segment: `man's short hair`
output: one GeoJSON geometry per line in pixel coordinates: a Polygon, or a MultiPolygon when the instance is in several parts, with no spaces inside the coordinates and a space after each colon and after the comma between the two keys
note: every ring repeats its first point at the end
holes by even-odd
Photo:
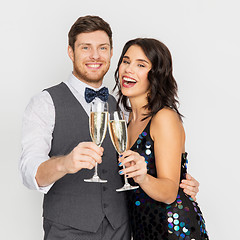
{"type": "Polygon", "coordinates": [[[72,26],[68,34],[69,46],[71,46],[74,52],[74,45],[78,34],[83,33],[88,33],[100,30],[106,32],[107,36],[108,35],[110,43],[110,47],[112,48],[112,32],[109,24],[103,20],[103,19],[98,16],[94,16],[86,15],[88,16],[79,17],[76,21],[72,26]]]}

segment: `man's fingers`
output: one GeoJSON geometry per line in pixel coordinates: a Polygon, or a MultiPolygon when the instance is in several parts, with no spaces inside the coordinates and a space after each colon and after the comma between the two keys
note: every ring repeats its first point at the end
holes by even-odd
{"type": "Polygon", "coordinates": [[[74,150],[74,158],[81,160],[83,155],[86,155],[92,157],[97,163],[101,163],[102,161],[102,157],[101,157],[103,154],[103,148],[98,147],[95,143],[91,142],[81,142],[74,150]]]}
{"type": "Polygon", "coordinates": [[[82,156],[86,156],[85,155],[90,157],[96,161],[96,162],[100,164],[102,161],[102,160],[101,156],[91,149],[85,148],[83,150],[82,148],[80,153],[82,156]]]}
{"type": "Polygon", "coordinates": [[[95,166],[96,165],[92,162],[88,161],[84,162],[82,162],[80,163],[81,167],[82,168],[89,169],[93,169],[95,166]]]}
{"type": "Polygon", "coordinates": [[[96,162],[100,164],[102,162],[103,148],[98,147],[95,143],[91,142],[82,142],[76,146],[68,156],[66,161],[65,164],[67,172],[71,173],[75,173],[83,168],[91,169],[95,166],[96,162]]]}
{"type": "Polygon", "coordinates": [[[190,196],[191,196],[191,197],[195,202],[196,200],[196,195],[194,194],[192,194],[192,192],[186,189],[183,190],[184,192],[185,193],[190,196]]]}
{"type": "Polygon", "coordinates": [[[184,179],[180,182],[186,185],[192,186],[195,187],[199,187],[199,183],[200,182],[196,181],[193,177],[192,180],[188,180],[184,179]]]}
{"type": "Polygon", "coordinates": [[[180,186],[182,188],[185,190],[185,189],[190,192],[192,193],[193,191],[194,194],[198,192],[199,191],[197,187],[191,186],[190,185],[181,183],[180,186]]]}
{"type": "Polygon", "coordinates": [[[98,147],[95,143],[91,142],[82,142],[78,144],[77,148],[84,149],[90,149],[94,151],[101,156],[103,155],[103,149],[104,151],[103,147],[98,147]]]}
{"type": "Polygon", "coordinates": [[[190,183],[197,187],[199,187],[199,185],[200,185],[198,181],[188,173],[186,175],[186,180],[189,180],[189,182],[192,182],[190,183]]]}

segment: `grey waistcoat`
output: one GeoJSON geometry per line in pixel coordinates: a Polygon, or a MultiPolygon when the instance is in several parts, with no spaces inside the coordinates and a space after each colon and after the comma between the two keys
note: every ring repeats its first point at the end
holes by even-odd
{"type": "MultiPolygon", "coordinates": [[[[116,152],[111,142],[108,131],[102,145],[104,149],[103,161],[98,167],[98,172],[102,179],[107,179],[108,183],[86,183],[83,179],[92,177],[94,170],[83,169],[74,174],[68,174],[54,183],[52,187],[44,197],[43,210],[43,216],[48,219],[58,223],[85,231],[96,232],[105,215],[114,229],[119,227],[128,220],[126,201],[124,192],[116,192],[116,189],[122,186],[123,182],[121,177],[118,173],[118,167],[117,163],[116,152]]],[[[71,152],[73,148],[77,146],[80,142],[87,141],[91,141],[89,130],[89,117],[81,105],[64,83],[58,85],[47,89],[51,96],[55,107],[55,125],[53,133],[52,147],[50,153],[50,157],[55,156],[65,155],[71,152]]],[[[116,108],[116,101],[110,94],[108,102],[110,110],[116,108]]]]}

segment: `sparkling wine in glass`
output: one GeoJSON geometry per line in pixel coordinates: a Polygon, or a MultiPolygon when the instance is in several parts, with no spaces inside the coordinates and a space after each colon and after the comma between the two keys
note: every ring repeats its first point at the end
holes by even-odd
{"type": "MultiPolygon", "coordinates": [[[[90,109],[89,126],[91,139],[97,146],[101,146],[102,143],[105,137],[107,129],[108,117],[108,102],[94,101],[91,104],[90,109]]],[[[102,180],[98,175],[97,169],[98,165],[97,162],[95,165],[95,169],[93,177],[89,179],[84,179],[85,182],[92,182],[105,183],[108,181],[106,180],[102,180]]]]}
{"type": "MultiPolygon", "coordinates": [[[[127,144],[127,124],[122,111],[115,111],[109,113],[109,130],[111,139],[114,146],[119,155],[121,155],[125,150],[126,152],[127,144]]],[[[137,189],[139,186],[131,186],[128,182],[128,180],[125,173],[124,176],[125,185],[119,189],[117,189],[115,190],[119,192],[122,191],[137,189]]],[[[125,169],[125,167],[123,164],[123,169],[125,169]]]]}

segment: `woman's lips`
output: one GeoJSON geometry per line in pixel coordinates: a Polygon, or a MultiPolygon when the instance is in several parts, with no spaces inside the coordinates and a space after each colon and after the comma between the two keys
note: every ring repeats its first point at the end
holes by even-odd
{"type": "Polygon", "coordinates": [[[126,88],[128,88],[132,87],[136,84],[136,80],[135,80],[132,78],[124,76],[123,78],[122,76],[122,86],[126,88]]]}

